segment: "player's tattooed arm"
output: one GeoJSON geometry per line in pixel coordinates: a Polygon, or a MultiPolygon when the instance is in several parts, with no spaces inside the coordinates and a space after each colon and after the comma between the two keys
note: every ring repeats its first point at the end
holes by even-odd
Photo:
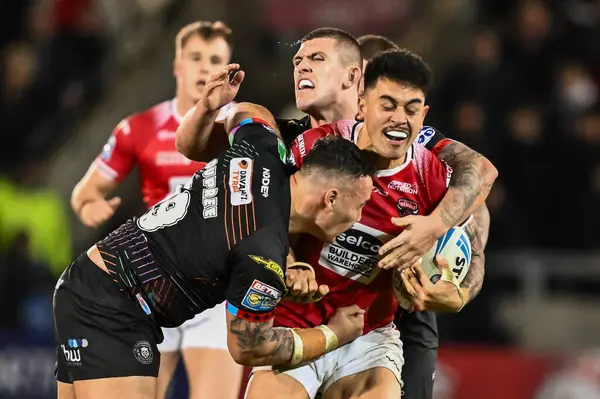
{"type": "Polygon", "coordinates": [[[259,323],[249,321],[228,315],[229,330],[228,343],[229,349],[232,356],[237,363],[248,366],[275,365],[287,363],[291,360],[294,349],[294,339],[291,330],[284,328],[273,328],[272,321],[259,323]]]}
{"type": "Polygon", "coordinates": [[[465,230],[470,240],[472,254],[470,268],[460,286],[468,291],[468,297],[470,302],[481,291],[485,273],[485,258],[484,251],[488,236],[490,223],[489,212],[485,204],[478,208],[474,214],[474,218],[465,226],[465,230]]]}
{"type": "Polygon", "coordinates": [[[447,229],[458,224],[466,219],[478,207],[483,204],[489,193],[495,180],[498,175],[498,171],[488,159],[460,142],[449,141],[437,156],[453,169],[448,191],[436,209],[432,214],[438,214],[441,220],[447,229]]]}

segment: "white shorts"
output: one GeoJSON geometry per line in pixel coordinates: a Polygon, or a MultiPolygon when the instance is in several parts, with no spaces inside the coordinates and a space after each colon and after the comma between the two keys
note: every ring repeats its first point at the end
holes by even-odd
{"type": "Polygon", "coordinates": [[[219,349],[228,350],[227,345],[227,336],[226,313],[225,302],[220,304],[197,315],[180,326],[175,328],[163,328],[164,341],[157,346],[161,353],[172,352],[177,352],[184,349],[193,348],[198,348],[219,349]]]}
{"type": "MultiPolygon", "coordinates": [[[[402,343],[400,339],[400,334],[393,323],[386,326],[376,329],[337,349],[305,365],[292,369],[288,369],[281,372],[290,376],[302,384],[311,399],[315,398],[319,391],[324,392],[334,383],[344,377],[378,367],[386,368],[393,372],[398,382],[402,387],[401,373],[404,362],[402,343]]],[[[252,372],[256,371],[277,369],[277,367],[263,366],[254,368],[252,372]]]]}

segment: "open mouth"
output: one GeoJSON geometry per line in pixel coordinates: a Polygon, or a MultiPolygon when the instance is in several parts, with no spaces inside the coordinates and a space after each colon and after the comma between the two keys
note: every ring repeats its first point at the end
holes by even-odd
{"type": "Polygon", "coordinates": [[[297,86],[298,90],[302,91],[303,90],[307,90],[314,89],[315,87],[314,83],[311,80],[307,79],[300,79],[297,86]]]}
{"type": "Polygon", "coordinates": [[[207,81],[203,79],[199,79],[201,80],[198,80],[196,84],[198,85],[196,86],[205,86],[207,82],[207,81]]]}
{"type": "Polygon", "coordinates": [[[392,141],[395,141],[400,142],[405,140],[409,137],[408,132],[400,130],[388,130],[390,131],[386,131],[383,133],[385,137],[392,141]]]}

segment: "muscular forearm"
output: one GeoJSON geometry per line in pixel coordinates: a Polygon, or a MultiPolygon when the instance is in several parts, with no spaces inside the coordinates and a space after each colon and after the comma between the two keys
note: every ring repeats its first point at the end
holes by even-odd
{"type": "Polygon", "coordinates": [[[213,111],[208,111],[200,104],[198,104],[188,111],[177,131],[176,136],[176,146],[177,150],[189,159],[197,161],[202,161],[202,153],[206,147],[219,110],[213,111]]]}
{"type": "Polygon", "coordinates": [[[438,157],[449,165],[453,171],[448,191],[438,206],[432,214],[439,217],[447,230],[465,220],[478,207],[485,201],[498,174],[497,170],[489,160],[461,143],[452,141],[441,150],[438,157]]]}
{"type": "Polygon", "coordinates": [[[230,333],[234,335],[236,339],[237,349],[232,354],[235,360],[239,363],[248,366],[275,365],[289,363],[292,357],[294,346],[294,339],[291,330],[284,328],[276,328],[272,327],[271,323],[254,323],[238,318],[234,318],[230,323],[230,333]]]}
{"type": "Polygon", "coordinates": [[[229,325],[230,335],[235,336],[235,344],[229,346],[231,354],[236,362],[248,366],[276,365],[291,364],[295,348],[294,331],[302,346],[301,355],[301,361],[310,361],[322,356],[335,347],[327,347],[327,340],[323,331],[317,328],[293,329],[272,327],[271,323],[254,323],[238,318],[232,320],[229,325]]]}
{"type": "Polygon", "coordinates": [[[471,244],[471,250],[472,254],[470,267],[464,279],[461,284],[461,287],[467,290],[469,295],[468,297],[470,302],[480,291],[483,283],[485,272],[485,258],[484,251],[485,245],[489,231],[489,224],[490,222],[488,209],[484,204],[476,210],[474,219],[464,228],[469,237],[471,244]]]}

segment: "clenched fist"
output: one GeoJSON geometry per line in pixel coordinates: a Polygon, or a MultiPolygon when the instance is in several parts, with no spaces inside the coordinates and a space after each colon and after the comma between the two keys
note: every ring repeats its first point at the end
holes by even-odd
{"type": "Polygon", "coordinates": [[[338,338],[338,346],[343,345],[359,337],[363,334],[365,310],[362,309],[356,305],[352,305],[352,306],[340,308],[336,311],[327,324],[327,325],[338,338]]]}

